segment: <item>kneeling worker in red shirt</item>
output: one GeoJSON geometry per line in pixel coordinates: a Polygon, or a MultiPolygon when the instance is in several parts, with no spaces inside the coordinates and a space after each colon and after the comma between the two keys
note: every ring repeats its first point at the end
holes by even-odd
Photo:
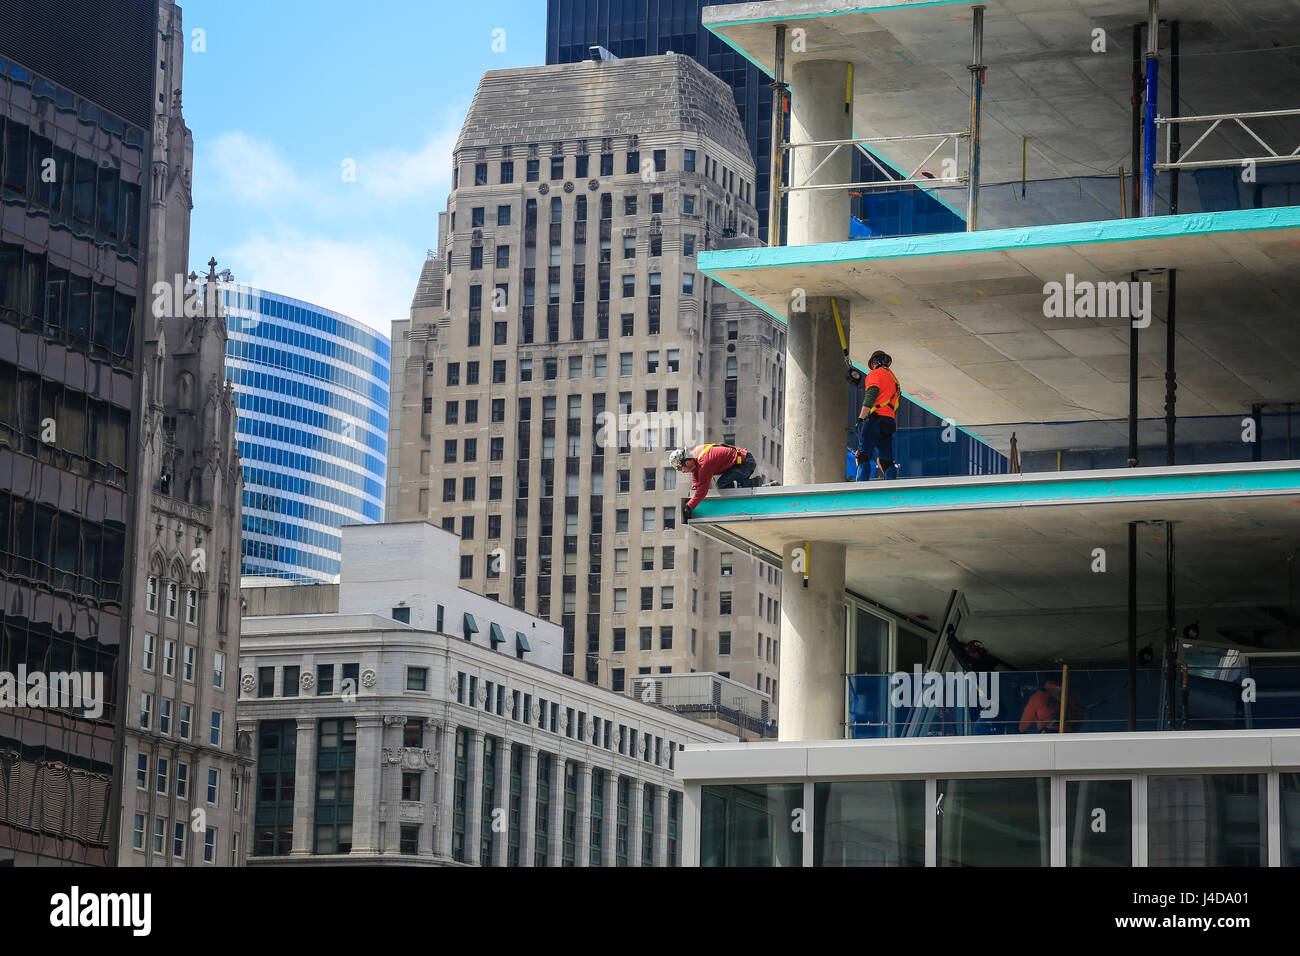
{"type": "Polygon", "coordinates": [[[759,484],[761,479],[754,478],[755,460],[746,450],[721,443],[701,444],[689,450],[680,448],[671,451],[668,458],[669,466],[683,473],[689,473],[692,477],[692,496],[682,507],[683,520],[689,520],[693,510],[708,493],[711,481],[716,477],[718,489],[737,487],[753,488],[759,484]]]}

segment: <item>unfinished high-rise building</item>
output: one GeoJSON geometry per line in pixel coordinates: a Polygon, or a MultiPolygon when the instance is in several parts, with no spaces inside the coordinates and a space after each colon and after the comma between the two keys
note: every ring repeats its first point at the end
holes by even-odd
{"type": "Polygon", "coordinates": [[[678,511],[690,483],[666,466],[667,448],[712,440],[738,444],[758,457],[757,472],[779,479],[782,457],[784,328],[778,321],[696,272],[697,252],[755,242],[754,167],[729,88],[688,56],[668,55],[489,72],[483,77],[455,148],[452,193],[417,288],[409,321],[394,322],[386,515],[391,522],[426,517],[461,535],[460,584],[563,624],[565,672],[615,690],[631,690],[637,674],[716,671],[776,696],[779,573],[685,527],[678,511]]]}

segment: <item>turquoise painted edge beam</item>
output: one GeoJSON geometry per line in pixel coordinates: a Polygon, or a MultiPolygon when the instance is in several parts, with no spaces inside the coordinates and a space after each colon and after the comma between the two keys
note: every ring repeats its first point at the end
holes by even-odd
{"type": "MultiPolygon", "coordinates": [[[[765,312],[784,325],[788,325],[788,318],[776,312],[760,301],[723,279],[711,275],[710,279],[722,285],[729,290],[746,301],[765,312]]],[[[911,395],[904,389],[902,394],[910,402],[924,409],[931,414],[944,421],[948,419],[911,395]]],[[[958,430],[983,443],[988,444],[980,435],[963,426],[957,425],[958,430]]],[[[865,376],[869,371],[857,362],[850,363],[865,376]]],[[[862,241],[879,241],[877,240],[858,240],[862,241]]]]}
{"type": "Polygon", "coordinates": [[[835,264],[849,264],[929,256],[941,256],[1145,240],[1172,239],[1179,237],[1300,228],[1300,206],[1269,208],[1009,228],[996,230],[920,235],[795,246],[784,246],[700,252],[697,269],[716,280],[718,271],[738,271],[835,264]]]}
{"type": "Polygon", "coordinates": [[[797,517],[802,514],[825,514],[936,508],[1031,505],[1112,499],[1119,501],[1145,497],[1193,496],[1198,497],[1255,492],[1300,492],[1300,468],[1275,471],[1249,471],[1203,474],[1150,474],[1131,477],[1099,477],[1027,482],[1014,481],[976,484],[902,487],[893,482],[848,483],[831,486],[825,491],[804,491],[788,494],[773,493],[706,498],[695,510],[696,517],[705,519],[797,517]]]}

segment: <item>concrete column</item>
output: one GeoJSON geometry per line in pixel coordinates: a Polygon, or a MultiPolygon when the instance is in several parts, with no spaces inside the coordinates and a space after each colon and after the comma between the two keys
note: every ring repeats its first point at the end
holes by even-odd
{"type": "Polygon", "coordinates": [[[532,867],[534,863],[536,824],[536,800],[538,761],[538,751],[536,747],[528,747],[524,763],[524,778],[522,782],[522,795],[520,829],[520,866],[532,867]]]}
{"type": "Polygon", "coordinates": [[[470,755],[467,763],[468,775],[465,842],[467,863],[478,865],[480,856],[483,759],[484,733],[477,728],[471,731],[470,755]]]}
{"type": "MultiPolygon", "coordinates": [[[[785,401],[783,484],[788,486],[843,482],[845,478],[845,453],[850,438],[846,425],[848,409],[848,386],[844,361],[830,298],[808,296],[802,302],[792,299],[788,322],[784,397],[785,401]],[[805,312],[793,311],[801,304],[805,305],[805,312]]],[[[850,301],[846,298],[837,298],[835,302],[847,340],[850,333],[850,301]]]]}
{"type": "Polygon", "coordinates": [[[616,866],[616,846],[615,848],[618,809],[617,804],[617,788],[618,772],[612,768],[606,769],[603,796],[602,853],[604,866],[612,867],[616,866]]]}
{"type": "MultiPolygon", "coordinates": [[[[291,856],[311,856],[314,845],[314,799],[316,779],[316,720],[312,718],[297,718],[293,836],[291,856]]],[[[358,772],[356,778],[357,784],[366,773],[358,772]]]]}
{"type": "Polygon", "coordinates": [[[505,824],[499,831],[494,829],[493,840],[492,865],[496,867],[506,867],[508,861],[510,790],[510,750],[513,743],[502,737],[497,737],[496,771],[496,795],[494,808],[503,811],[496,816],[505,824]]]}
{"type": "MultiPolygon", "coordinates": [[[[352,852],[356,854],[379,853],[378,830],[381,775],[385,772],[382,756],[383,715],[359,715],[356,719],[356,763],[353,817],[353,837],[352,852]]],[[[398,814],[392,813],[389,820],[395,819],[398,814]]]]}
{"type": "Polygon", "coordinates": [[[631,778],[629,788],[629,822],[628,845],[628,865],[634,867],[642,866],[643,815],[644,809],[643,791],[644,781],[638,778],[631,778]]]}
{"type": "Polygon", "coordinates": [[[592,793],[592,765],[587,761],[580,766],[577,817],[577,865],[581,867],[589,867],[592,793]]]}
{"type": "MultiPolygon", "coordinates": [[[[790,143],[795,144],[849,139],[852,135],[852,110],[845,110],[848,62],[827,60],[806,60],[793,64],[790,73],[790,143]]],[[[851,199],[849,189],[796,191],[789,193],[787,212],[787,239],[790,246],[843,241],[849,239],[851,199]]],[[[843,145],[827,160],[832,147],[794,148],[790,153],[790,185],[848,184],[851,180],[853,146],[843,145]],[[811,179],[810,174],[824,159],[825,163],[811,179]]]]}
{"type": "Polygon", "coordinates": [[[548,857],[548,866],[557,867],[562,866],[563,841],[564,784],[565,755],[557,752],[553,760],[553,782],[551,788],[551,794],[549,830],[550,838],[548,857]]]}
{"type": "Polygon", "coordinates": [[[655,815],[654,859],[656,867],[664,867],[668,866],[667,855],[668,805],[668,789],[664,786],[656,786],[654,811],[655,815]]]}
{"type": "Polygon", "coordinates": [[[435,855],[442,860],[450,860],[452,848],[452,833],[454,806],[454,786],[456,725],[448,720],[439,731],[439,751],[436,784],[436,802],[434,832],[435,837],[434,848],[435,855]]]}
{"type": "Polygon", "coordinates": [[[803,559],[808,570],[806,587],[804,574],[792,572],[796,548],[805,548],[805,542],[793,542],[785,547],[781,592],[781,692],[778,707],[779,736],[782,741],[827,740],[842,738],[845,653],[844,630],[845,545],[818,541],[808,543],[803,559]]]}

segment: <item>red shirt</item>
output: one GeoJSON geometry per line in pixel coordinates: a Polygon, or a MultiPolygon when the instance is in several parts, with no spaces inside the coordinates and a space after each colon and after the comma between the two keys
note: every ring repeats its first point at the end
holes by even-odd
{"type": "Polygon", "coordinates": [[[718,475],[748,457],[748,451],[723,444],[697,446],[691,450],[690,457],[696,459],[697,465],[692,478],[692,496],[688,503],[688,507],[693,510],[708,493],[711,481],[718,475]]]}

